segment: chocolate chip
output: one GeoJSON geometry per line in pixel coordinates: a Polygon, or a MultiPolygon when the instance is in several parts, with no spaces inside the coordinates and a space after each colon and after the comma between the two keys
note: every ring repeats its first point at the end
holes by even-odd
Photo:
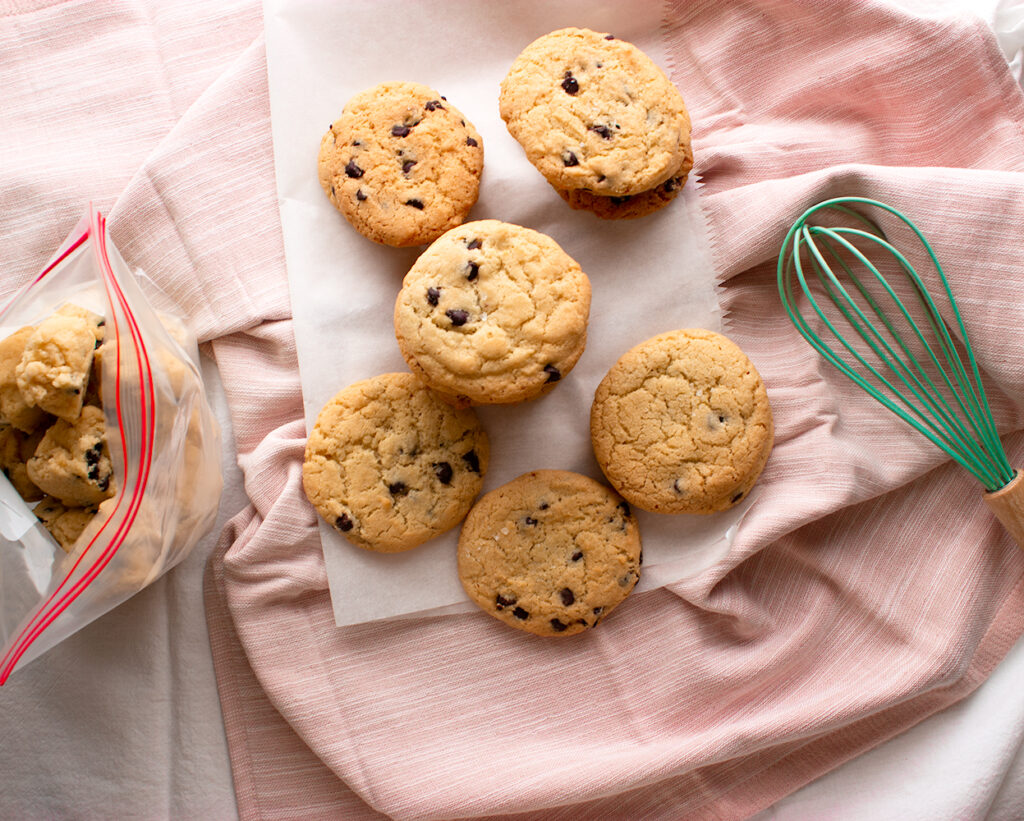
{"type": "Polygon", "coordinates": [[[663,184],[663,189],[666,193],[670,193],[676,189],[678,185],[679,181],[677,178],[671,178],[663,184]]]}
{"type": "Polygon", "coordinates": [[[524,518],[524,523],[528,526],[535,526],[538,524],[538,520],[532,517],[528,516],[524,518]]]}
{"type": "Polygon", "coordinates": [[[541,510],[546,510],[550,507],[549,503],[545,502],[542,502],[539,506],[540,511],[541,510]]]}
{"type": "Polygon", "coordinates": [[[445,110],[445,108],[438,100],[432,100],[427,102],[424,106],[425,110],[429,111],[433,111],[438,109],[445,110]]]}
{"type": "Polygon", "coordinates": [[[595,125],[591,126],[589,130],[593,131],[606,140],[611,139],[612,135],[611,131],[607,127],[603,125],[595,125]]]}
{"type": "Polygon", "coordinates": [[[110,474],[108,473],[99,479],[97,483],[99,490],[104,492],[108,489],[110,482],[110,474]]]}
{"type": "Polygon", "coordinates": [[[469,315],[467,311],[459,309],[450,309],[446,311],[446,315],[450,319],[453,326],[458,327],[463,325],[469,320],[469,315]]]}
{"type": "Polygon", "coordinates": [[[626,501],[621,501],[616,507],[622,512],[624,516],[629,516],[631,512],[630,506],[626,501]]]}
{"type": "MultiPolygon", "coordinates": [[[[405,160],[402,165],[403,174],[408,174],[411,170],[418,162],[414,160],[405,160]]],[[[418,207],[423,208],[422,204],[418,207]]],[[[406,204],[412,204],[411,200],[410,202],[406,204]]]]}
{"type": "Polygon", "coordinates": [[[719,423],[724,423],[725,421],[725,417],[721,415],[719,415],[718,418],[719,423]]]}
{"type": "Polygon", "coordinates": [[[467,245],[467,250],[474,250],[478,249],[482,247],[482,241],[478,238],[473,238],[467,245]]]}
{"type": "Polygon", "coordinates": [[[343,513],[337,517],[334,524],[337,529],[343,532],[347,532],[352,529],[353,525],[352,519],[347,514],[343,513]]]}
{"type": "Polygon", "coordinates": [[[609,198],[613,204],[618,205],[624,204],[630,200],[632,196],[613,196],[609,198]]]}
{"type": "Polygon", "coordinates": [[[604,609],[602,605],[597,607],[593,608],[593,614],[598,616],[602,614],[604,609]]]}
{"type": "Polygon", "coordinates": [[[578,166],[579,162],[577,156],[573,152],[569,151],[563,154],[563,162],[565,167],[569,167],[578,166]]]}
{"type": "Polygon", "coordinates": [[[530,615],[528,611],[527,611],[521,607],[516,607],[513,611],[513,615],[518,619],[523,620],[527,619],[530,615]]]}
{"type": "Polygon", "coordinates": [[[561,632],[567,629],[567,625],[562,622],[556,618],[550,619],[550,623],[553,629],[558,632],[561,632]]]}
{"type": "Polygon", "coordinates": [[[579,561],[583,556],[583,552],[578,550],[572,554],[571,559],[573,561],[579,561]]]}
{"type": "Polygon", "coordinates": [[[461,457],[466,463],[470,471],[476,473],[480,474],[480,465],[478,456],[475,450],[471,450],[461,457]]]}
{"type": "Polygon", "coordinates": [[[560,598],[564,606],[569,606],[575,603],[575,597],[573,591],[568,588],[563,588],[560,592],[560,598]]]}
{"type": "Polygon", "coordinates": [[[432,465],[437,478],[443,485],[449,485],[453,476],[453,470],[451,466],[448,462],[439,462],[432,465]]]}
{"type": "Polygon", "coordinates": [[[364,172],[355,162],[354,160],[350,160],[345,167],[345,172],[348,177],[353,178],[360,178],[363,176],[364,172]]]}
{"type": "Polygon", "coordinates": [[[642,566],[643,562],[643,554],[642,549],[639,553],[638,560],[638,565],[642,566]]]}
{"type": "Polygon", "coordinates": [[[620,578],[618,582],[620,587],[624,587],[629,585],[632,580],[633,582],[634,575],[633,573],[629,573],[620,578]]]}
{"type": "Polygon", "coordinates": [[[579,91],[579,85],[576,79],[572,76],[571,72],[566,71],[561,86],[565,92],[571,96],[575,96],[579,91]]]}
{"type": "Polygon", "coordinates": [[[547,382],[558,382],[561,378],[561,372],[553,365],[549,364],[544,366],[543,371],[548,374],[547,382]]]}
{"type": "MultiPolygon", "coordinates": [[[[84,453],[84,459],[87,465],[91,467],[97,465],[100,460],[102,452],[102,442],[97,442],[84,453]]],[[[96,478],[91,476],[90,476],[90,478],[96,478]]]]}
{"type": "Polygon", "coordinates": [[[607,34],[604,39],[607,40],[612,40],[616,39],[614,35],[610,34],[607,34]]]}
{"type": "Polygon", "coordinates": [[[413,207],[420,210],[423,210],[424,204],[421,200],[417,199],[410,199],[405,202],[405,204],[413,207]]]}
{"type": "Polygon", "coordinates": [[[409,489],[405,483],[401,481],[397,481],[388,485],[389,492],[396,498],[403,497],[409,493],[409,489]]]}
{"type": "Polygon", "coordinates": [[[440,291],[437,287],[431,287],[427,289],[427,300],[430,305],[435,306],[439,303],[440,291]]]}
{"type": "Polygon", "coordinates": [[[467,281],[473,281],[477,278],[479,270],[479,264],[475,262],[468,263],[469,267],[469,272],[467,275],[467,281]]]}
{"type": "Polygon", "coordinates": [[[359,140],[355,140],[351,143],[353,147],[357,147],[361,146],[361,142],[359,140]]]}
{"type": "Polygon", "coordinates": [[[471,137],[466,137],[466,145],[473,147],[477,147],[478,143],[475,139],[471,137]]]}
{"type": "Polygon", "coordinates": [[[681,479],[676,479],[673,483],[673,488],[677,493],[681,494],[685,493],[685,485],[683,484],[681,479]]]}
{"type": "Polygon", "coordinates": [[[399,137],[404,137],[408,136],[411,132],[411,128],[405,125],[396,125],[391,129],[392,136],[399,137]]]}
{"type": "Polygon", "coordinates": [[[364,201],[367,199],[367,195],[361,190],[363,189],[358,189],[356,193],[356,199],[359,201],[364,201]]]}
{"type": "Polygon", "coordinates": [[[500,610],[506,607],[516,604],[517,598],[514,596],[504,596],[501,594],[497,594],[496,599],[496,608],[500,610]]]}
{"type": "Polygon", "coordinates": [[[98,349],[101,345],[103,340],[97,339],[94,344],[94,350],[98,349]]]}

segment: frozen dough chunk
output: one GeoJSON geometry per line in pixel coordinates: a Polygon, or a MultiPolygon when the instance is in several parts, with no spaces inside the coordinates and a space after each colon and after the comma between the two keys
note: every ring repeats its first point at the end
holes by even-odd
{"type": "Polygon", "coordinates": [[[0,469],[23,499],[27,502],[33,502],[43,498],[43,493],[30,479],[27,472],[27,462],[44,434],[41,430],[38,434],[27,435],[4,423],[0,428],[0,469]]]}
{"type": "Polygon", "coordinates": [[[70,313],[58,312],[42,322],[27,339],[21,360],[16,369],[17,385],[27,404],[41,409],[69,422],[75,420],[81,412],[92,367],[93,354],[97,344],[97,325],[88,318],[70,313]]]}
{"type": "Polygon", "coordinates": [[[19,430],[26,432],[30,432],[45,424],[46,416],[43,410],[28,403],[18,387],[16,372],[21,361],[27,341],[36,330],[30,326],[21,329],[0,341],[0,418],[19,430]]]}
{"type": "Polygon", "coordinates": [[[60,419],[48,430],[27,465],[29,478],[42,490],[69,506],[93,506],[114,494],[113,470],[105,437],[104,414],[99,408],[88,405],[82,409],[80,418],[73,423],[60,419]]]}
{"type": "Polygon", "coordinates": [[[57,499],[47,496],[32,510],[65,552],[69,553],[73,546],[97,513],[97,507],[66,507],[57,499]]]}

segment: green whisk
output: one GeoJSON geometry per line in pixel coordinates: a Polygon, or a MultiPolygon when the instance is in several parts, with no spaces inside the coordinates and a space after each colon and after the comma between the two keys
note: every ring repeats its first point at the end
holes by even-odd
{"type": "Polygon", "coordinates": [[[877,201],[856,197],[841,197],[822,202],[806,210],[788,231],[778,259],[778,286],[783,305],[800,334],[832,365],[935,444],[978,479],[985,489],[985,501],[1016,541],[1024,548],[1024,474],[1011,469],[994,423],[967,334],[947,280],[930,245],[914,224],[896,209],[877,201]],[[876,223],[850,206],[882,209],[897,218],[911,233],[910,242],[920,243],[939,277],[956,340],[917,271],[876,223]],[[839,346],[831,347],[798,310],[796,287],[805,295],[812,323],[839,346]],[[837,226],[809,223],[814,218],[845,223],[837,226]]]}

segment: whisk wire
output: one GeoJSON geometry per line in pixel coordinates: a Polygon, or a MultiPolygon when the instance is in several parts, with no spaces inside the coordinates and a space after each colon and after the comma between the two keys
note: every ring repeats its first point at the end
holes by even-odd
{"type": "Polygon", "coordinates": [[[990,413],[979,369],[950,286],[930,245],[917,227],[893,207],[866,198],[850,197],[825,201],[807,210],[788,232],[778,264],[778,284],[784,307],[799,332],[834,367],[946,452],[991,491],[1004,486],[1014,477],[990,413]],[[913,264],[890,242],[879,225],[847,204],[861,204],[881,208],[896,217],[917,236],[941,282],[967,359],[966,367],[945,320],[913,264]],[[860,245],[883,252],[896,262],[911,285],[936,344],[932,343],[903,299],[860,245]],[[806,248],[814,276],[830,302],[880,362],[885,374],[839,331],[809,285],[802,257],[806,248]],[[823,326],[838,340],[856,364],[852,366],[820,337],[796,308],[793,277],[823,326]],[[925,354],[926,368],[868,286],[854,271],[850,261],[868,270],[868,281],[882,289],[882,295],[896,307],[900,327],[909,327],[911,338],[925,354]],[[807,219],[823,209],[839,212],[861,223],[865,228],[810,226],[807,219]],[[857,366],[872,375],[878,384],[869,380],[857,366]],[[931,377],[931,368],[940,376],[938,383],[931,377]],[[846,286],[837,269],[853,287],[846,286]]]}
{"type": "MultiPolygon", "coordinates": [[[[978,411],[976,395],[971,389],[944,325],[935,323],[934,317],[938,312],[915,269],[897,249],[883,239],[856,229],[822,229],[817,232],[842,244],[868,269],[893,300],[938,371],[961,410],[970,421],[976,435],[982,434],[973,423],[974,416],[964,403],[970,404],[974,412],[978,411]],[[908,309],[874,264],[840,234],[849,234],[873,241],[891,253],[901,265],[915,287],[915,293],[925,306],[925,314],[941,346],[944,360],[953,370],[958,386],[954,386],[931,346],[908,309]]],[[[907,358],[901,358],[875,328],[852,299],[814,246],[811,250],[819,264],[815,266],[819,279],[850,324],[916,397],[963,437],[969,437],[967,431],[931,378],[914,357],[909,348],[860,279],[830,245],[826,244],[826,248],[856,286],[858,291],[890,333],[907,358]],[[859,316],[864,325],[858,324],[835,296],[829,279],[842,294],[843,299],[859,316]],[[886,349],[888,357],[872,343],[865,329],[886,349]],[[914,384],[903,378],[904,373],[914,384]]],[[[865,366],[882,378],[866,361],[865,366]]]]}
{"type": "MultiPolygon", "coordinates": [[[[799,257],[796,257],[797,275],[817,315],[856,360],[892,392],[920,424],[911,419],[896,405],[862,378],[858,373],[826,348],[815,346],[840,370],[871,393],[880,402],[915,426],[938,446],[942,447],[982,481],[991,479],[981,462],[975,458],[965,438],[961,428],[952,435],[934,422],[927,414],[920,409],[854,348],[837,330],[807,287],[799,257]]],[[[815,268],[817,276],[836,305],[847,320],[882,360],[924,405],[933,405],[923,387],[910,371],[904,367],[919,387],[910,384],[895,363],[902,363],[885,340],[877,333],[820,256],[815,243],[808,242],[808,248],[820,263],[815,268]],[[869,336],[836,296],[829,278],[891,356],[887,356],[869,336]]],[[[883,321],[894,334],[895,338],[900,338],[883,314],[883,321]]],[[[946,421],[950,421],[949,415],[937,411],[946,421]]],[[[874,268],[867,259],[866,266],[874,268]]],[[[850,276],[859,283],[850,271],[850,276]]]]}

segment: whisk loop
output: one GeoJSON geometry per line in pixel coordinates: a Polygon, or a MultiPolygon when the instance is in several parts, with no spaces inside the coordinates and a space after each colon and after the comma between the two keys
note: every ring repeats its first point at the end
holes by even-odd
{"type": "Polygon", "coordinates": [[[997,433],[968,336],[948,282],[932,248],[918,228],[895,208],[867,198],[844,197],[827,200],[808,209],[789,229],[779,256],[777,272],[779,292],[785,309],[799,332],[826,360],[882,404],[929,439],[975,476],[988,491],[999,491],[1015,478],[997,433]],[[940,281],[963,356],[935,302],[913,264],[890,242],[878,224],[849,206],[855,205],[879,208],[898,218],[913,233],[931,262],[940,281]],[[830,346],[800,312],[795,288],[799,288],[822,327],[839,345],[830,346]],[[812,224],[809,220],[823,211],[838,212],[854,221],[853,227],[812,224]],[[878,266],[892,267],[894,262],[901,281],[890,281],[878,266]],[[846,338],[836,323],[853,330],[855,338],[846,338]]]}

